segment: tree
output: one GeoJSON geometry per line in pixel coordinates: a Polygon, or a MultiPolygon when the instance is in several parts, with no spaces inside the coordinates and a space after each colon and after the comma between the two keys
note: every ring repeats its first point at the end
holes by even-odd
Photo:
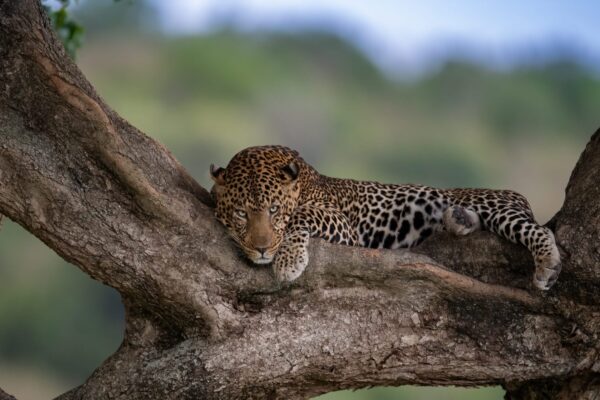
{"type": "Polygon", "coordinates": [[[550,222],[562,251],[564,265],[559,281],[547,295],[528,288],[534,262],[526,250],[483,231],[460,239],[441,234],[411,252],[375,250],[330,245],[316,240],[311,245],[311,264],[305,274],[289,288],[277,288],[267,268],[249,268],[212,215],[210,194],[195,182],[165,148],[123,120],[103,102],[63,50],[40,4],[34,0],[0,0],[0,212],[24,227],[63,257],[94,278],[119,290],[126,310],[126,330],[122,346],[96,370],[86,383],[62,395],[59,399],[102,398],[134,399],[151,398],[178,399],[301,399],[341,388],[403,384],[476,386],[502,384],[510,399],[592,399],[600,392],[600,304],[600,130],[594,134],[572,173],[563,207],[550,222]]]}

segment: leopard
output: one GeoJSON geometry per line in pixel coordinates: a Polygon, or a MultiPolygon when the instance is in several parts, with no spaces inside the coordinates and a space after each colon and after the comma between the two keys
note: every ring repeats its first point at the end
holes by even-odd
{"type": "Polygon", "coordinates": [[[537,223],[527,199],[516,191],[506,190],[459,188],[443,189],[415,184],[388,184],[331,177],[321,174],[304,160],[297,151],[278,145],[248,147],[235,154],[225,168],[210,165],[210,174],[214,183],[210,192],[215,199],[215,217],[224,225],[229,235],[249,260],[256,264],[271,264],[276,280],[281,283],[290,283],[300,277],[309,263],[308,245],[311,238],[320,238],[331,243],[375,249],[413,248],[437,232],[445,231],[461,236],[480,230],[490,231],[511,242],[524,245],[532,255],[535,265],[532,284],[535,288],[544,291],[553,286],[561,270],[560,254],[552,230],[537,223]]]}

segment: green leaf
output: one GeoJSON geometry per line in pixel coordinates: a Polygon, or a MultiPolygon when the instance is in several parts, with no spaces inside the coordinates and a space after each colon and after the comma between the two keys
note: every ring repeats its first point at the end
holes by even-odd
{"type": "Polygon", "coordinates": [[[69,0],[59,0],[61,7],[56,10],[52,10],[50,6],[44,5],[44,9],[47,13],[57,34],[63,43],[65,49],[71,58],[75,59],[76,53],[82,42],[84,30],[82,25],[70,17],[68,10],[68,8],[72,2],[69,0]]]}

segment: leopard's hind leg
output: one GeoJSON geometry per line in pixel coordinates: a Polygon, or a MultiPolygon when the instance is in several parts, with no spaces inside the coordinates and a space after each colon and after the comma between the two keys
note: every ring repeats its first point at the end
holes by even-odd
{"type": "Polygon", "coordinates": [[[535,220],[527,200],[521,195],[513,191],[501,190],[469,189],[456,189],[447,191],[451,205],[445,210],[443,220],[446,229],[456,234],[464,235],[478,229],[490,230],[515,243],[519,243],[527,247],[533,256],[536,268],[533,278],[533,285],[539,290],[548,290],[556,281],[561,270],[560,256],[553,233],[549,228],[539,225],[535,220]]]}
{"type": "Polygon", "coordinates": [[[442,219],[445,230],[460,236],[466,235],[482,228],[479,215],[475,211],[461,206],[454,205],[449,207],[444,211],[442,219]]]}

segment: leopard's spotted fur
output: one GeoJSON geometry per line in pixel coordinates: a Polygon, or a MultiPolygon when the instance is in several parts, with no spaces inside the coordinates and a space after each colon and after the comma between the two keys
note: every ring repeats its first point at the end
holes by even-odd
{"type": "Polygon", "coordinates": [[[214,182],[213,193],[216,198],[216,215],[251,260],[256,263],[273,263],[276,278],[283,281],[293,281],[303,272],[308,262],[307,246],[310,237],[318,237],[334,243],[375,248],[395,248],[415,246],[437,231],[448,230],[460,236],[478,229],[490,230],[511,241],[525,245],[533,255],[536,266],[533,282],[538,289],[547,290],[554,284],[560,271],[560,258],[553,234],[549,229],[536,223],[527,200],[516,192],[505,190],[471,189],[439,189],[418,185],[397,185],[332,178],[321,175],[294,151],[282,146],[250,147],[236,154],[225,169],[210,167],[214,182]]]}

